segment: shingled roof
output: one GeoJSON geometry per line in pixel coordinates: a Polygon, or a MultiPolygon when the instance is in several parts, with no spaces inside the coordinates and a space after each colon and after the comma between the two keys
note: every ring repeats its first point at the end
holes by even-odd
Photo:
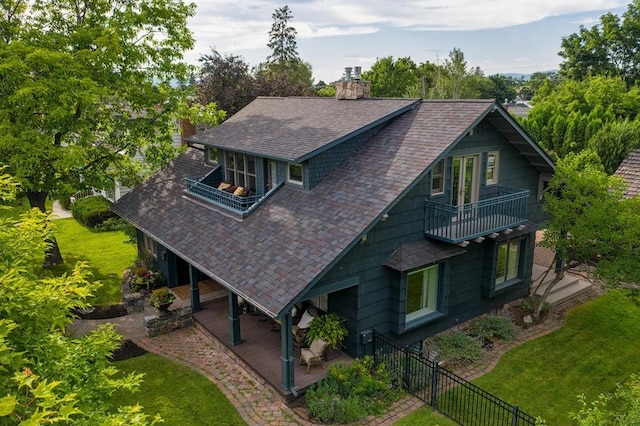
{"type": "MultiPolygon", "coordinates": [[[[358,150],[358,155],[349,157],[310,191],[290,185],[283,186],[243,221],[235,220],[207,203],[189,198],[184,193],[184,177],[203,176],[209,168],[203,164],[203,152],[191,148],[162,170],[114,204],[113,210],[159,242],[269,315],[275,317],[281,315],[289,303],[318,280],[360,239],[362,235],[424,175],[427,168],[495,107],[491,100],[471,101],[424,101],[395,118],[358,150]]],[[[224,133],[225,137],[242,145],[243,133],[224,133]]],[[[267,118],[263,121],[270,130],[275,125],[267,118]]],[[[393,100],[388,101],[397,108],[405,106],[393,100]]],[[[356,105],[361,100],[353,102],[332,102],[356,105]]],[[[326,100],[315,100],[324,106],[326,100]]],[[[240,128],[224,124],[220,127],[240,128]]]]}
{"type": "Polygon", "coordinates": [[[224,124],[189,138],[188,142],[194,142],[291,162],[301,162],[313,155],[372,127],[389,118],[402,113],[417,103],[417,99],[378,99],[370,98],[353,101],[337,101],[332,98],[295,97],[285,98],[273,98],[259,97],[228,120],[224,124]]]}
{"type": "Polygon", "coordinates": [[[634,197],[640,195],[640,149],[632,151],[629,155],[620,165],[614,175],[621,177],[627,184],[627,190],[624,194],[629,197],[634,197]]]}

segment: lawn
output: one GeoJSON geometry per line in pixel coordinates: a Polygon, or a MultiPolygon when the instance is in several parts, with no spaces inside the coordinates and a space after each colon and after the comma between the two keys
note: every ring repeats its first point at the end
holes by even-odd
{"type": "Polygon", "coordinates": [[[55,269],[56,273],[70,270],[77,261],[88,261],[94,279],[99,281],[104,285],[98,290],[96,298],[91,304],[98,305],[107,305],[116,304],[121,301],[120,287],[124,270],[133,264],[136,257],[136,250],[133,245],[124,243],[127,237],[122,231],[104,232],[98,232],[85,227],[72,218],[54,220],[53,222],[57,230],[57,239],[65,264],[55,269]]]}
{"type": "Polygon", "coordinates": [[[583,393],[587,396],[587,401],[593,401],[599,393],[614,391],[616,383],[625,381],[630,374],[640,372],[640,353],[637,349],[640,338],[640,307],[620,292],[613,291],[569,312],[564,327],[549,335],[526,343],[506,353],[492,372],[474,381],[475,384],[511,403],[518,404],[522,410],[534,416],[540,416],[551,425],[567,425],[572,424],[568,413],[578,411],[577,395],[583,393]]]}
{"type": "Polygon", "coordinates": [[[125,373],[136,372],[145,374],[139,392],[133,393],[124,391],[115,393],[112,398],[112,402],[115,406],[132,405],[138,403],[144,407],[144,412],[151,415],[160,414],[166,425],[194,426],[205,425],[246,425],[235,408],[213,382],[189,368],[151,353],[115,363],[116,367],[125,373]]]}
{"type": "Polygon", "coordinates": [[[394,423],[394,426],[411,426],[415,425],[424,426],[455,426],[459,424],[441,414],[434,412],[431,407],[427,405],[405,417],[397,422],[394,423]]]}

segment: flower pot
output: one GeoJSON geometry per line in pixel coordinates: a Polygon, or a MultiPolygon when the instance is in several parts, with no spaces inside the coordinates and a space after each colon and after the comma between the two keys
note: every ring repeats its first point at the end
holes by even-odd
{"type": "Polygon", "coordinates": [[[166,302],[168,303],[163,303],[159,305],[156,307],[158,311],[162,313],[166,313],[170,311],[169,310],[170,305],[174,302],[166,302]]]}

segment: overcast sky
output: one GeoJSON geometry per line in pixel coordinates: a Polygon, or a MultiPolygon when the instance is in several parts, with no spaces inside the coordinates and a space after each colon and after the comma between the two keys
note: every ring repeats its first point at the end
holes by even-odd
{"type": "Polygon", "coordinates": [[[488,75],[499,73],[527,73],[557,69],[561,60],[557,54],[560,49],[561,38],[579,30],[580,24],[590,27],[598,23],[599,17],[607,12],[622,15],[627,8],[628,1],[612,0],[371,0],[292,0],[285,2],[262,0],[194,0],[198,6],[195,17],[189,20],[196,42],[195,49],[186,55],[187,62],[197,64],[199,57],[214,48],[221,53],[239,55],[252,66],[264,61],[271,51],[266,47],[274,10],[287,4],[294,15],[289,24],[296,28],[298,51],[301,58],[312,65],[315,81],[331,82],[340,78],[346,66],[361,66],[365,72],[378,58],[389,56],[397,57],[410,56],[417,64],[426,61],[442,63],[454,47],[461,48],[470,67],[478,66],[488,75]]]}

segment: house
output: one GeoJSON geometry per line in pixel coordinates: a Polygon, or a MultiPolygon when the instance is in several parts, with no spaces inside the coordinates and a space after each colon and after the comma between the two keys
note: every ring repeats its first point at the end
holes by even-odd
{"type": "Polygon", "coordinates": [[[201,149],[190,148],[162,170],[122,198],[112,209],[139,229],[139,246],[153,254],[170,287],[190,282],[193,311],[201,310],[198,280],[209,277],[228,289],[229,345],[242,345],[240,299],[281,325],[279,354],[281,387],[287,392],[296,392],[292,330],[296,307],[312,304],[323,312],[335,312],[345,317],[349,333],[343,344],[346,352],[355,357],[372,352],[371,330],[383,333],[402,344],[417,344],[427,337],[529,294],[536,226],[542,219],[539,194],[555,169],[551,161],[502,106],[491,100],[368,99],[368,82],[352,81],[339,82],[336,98],[259,98],[219,126],[191,137],[190,142],[201,149]],[[236,195],[222,189],[224,181],[235,186],[236,195]]]}
{"type": "Polygon", "coordinates": [[[625,160],[620,165],[614,175],[623,179],[627,185],[627,189],[624,196],[633,197],[640,195],[640,148],[631,152],[625,160]]]}

